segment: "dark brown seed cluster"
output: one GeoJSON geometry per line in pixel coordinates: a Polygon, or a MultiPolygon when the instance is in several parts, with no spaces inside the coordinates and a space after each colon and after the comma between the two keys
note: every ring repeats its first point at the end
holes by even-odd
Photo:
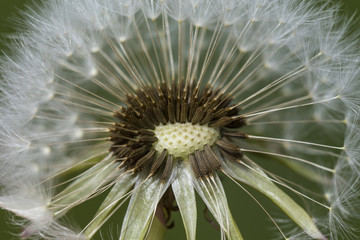
{"type": "MultiPolygon", "coordinates": [[[[137,172],[145,168],[150,169],[149,175],[151,176],[162,170],[162,179],[167,179],[171,172],[173,161],[173,156],[165,149],[161,152],[154,151],[153,144],[158,140],[153,131],[157,125],[165,125],[169,123],[183,123],[190,122],[193,124],[198,124],[220,129],[224,136],[237,137],[246,137],[243,133],[236,131],[232,131],[246,124],[243,119],[239,114],[239,109],[231,105],[232,98],[221,94],[219,89],[215,90],[208,86],[201,89],[197,86],[187,86],[175,83],[170,86],[166,84],[162,84],[157,87],[148,87],[138,90],[134,93],[127,96],[127,106],[114,113],[119,120],[111,130],[111,140],[113,144],[110,149],[117,158],[123,168],[137,172]]],[[[202,177],[210,175],[216,170],[221,168],[221,163],[211,147],[206,145],[203,150],[197,150],[188,156],[196,177],[202,177]]],[[[217,140],[215,144],[224,156],[228,155],[234,159],[241,157],[241,152],[238,146],[223,139],[217,140]]]]}

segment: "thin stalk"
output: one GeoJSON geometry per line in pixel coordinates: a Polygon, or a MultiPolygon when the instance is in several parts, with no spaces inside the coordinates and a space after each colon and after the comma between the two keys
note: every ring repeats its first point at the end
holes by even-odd
{"type": "Polygon", "coordinates": [[[160,240],[165,239],[166,227],[163,226],[157,218],[158,217],[154,217],[150,228],[146,240],[160,240]]]}

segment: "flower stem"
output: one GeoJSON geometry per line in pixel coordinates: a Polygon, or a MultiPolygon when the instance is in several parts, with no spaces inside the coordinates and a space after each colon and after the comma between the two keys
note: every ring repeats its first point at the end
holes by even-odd
{"type": "Polygon", "coordinates": [[[159,240],[164,239],[166,231],[166,227],[163,226],[157,218],[156,216],[153,220],[152,224],[149,231],[148,238],[147,236],[146,240],[159,240]]]}

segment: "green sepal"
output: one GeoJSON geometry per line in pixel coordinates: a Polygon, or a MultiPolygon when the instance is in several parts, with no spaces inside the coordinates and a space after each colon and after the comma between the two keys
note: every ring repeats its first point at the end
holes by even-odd
{"type": "Polygon", "coordinates": [[[176,199],[177,204],[181,214],[185,229],[187,238],[189,240],[195,240],[196,238],[197,211],[195,195],[192,178],[189,166],[188,161],[180,161],[178,164],[178,173],[176,178],[172,184],[172,188],[176,199]]]}
{"type": "Polygon", "coordinates": [[[225,233],[228,239],[237,240],[242,240],[243,238],[231,214],[227,201],[224,189],[218,175],[214,173],[213,177],[207,177],[200,179],[193,178],[194,185],[196,190],[203,200],[212,214],[219,224],[221,228],[225,233]]]}
{"type": "Polygon", "coordinates": [[[123,199],[126,195],[132,186],[135,184],[136,178],[135,176],[129,173],[121,173],[117,179],[116,182],[103,202],[96,213],[92,221],[85,227],[84,231],[84,235],[90,239],[99,229],[106,221],[110,217],[111,217],[118,207],[119,201],[123,199]]]}
{"type": "Polygon", "coordinates": [[[98,191],[102,187],[108,183],[113,180],[118,168],[118,164],[108,157],[95,165],[83,173],[67,187],[55,196],[49,206],[50,209],[54,212],[54,216],[58,217],[66,213],[70,209],[75,206],[83,202],[98,191]]]}
{"type": "Polygon", "coordinates": [[[300,206],[289,196],[274,184],[266,174],[262,170],[249,160],[246,164],[250,165],[251,169],[234,162],[228,161],[226,163],[227,166],[224,166],[224,171],[232,177],[252,187],[263,194],[267,197],[283,210],[291,219],[311,237],[315,239],[326,239],[316,226],[313,220],[304,209],[300,206]]]}
{"type": "Polygon", "coordinates": [[[169,179],[164,182],[156,175],[148,179],[147,179],[145,175],[138,180],[134,188],[132,195],[122,226],[120,240],[126,240],[130,239],[135,240],[140,240],[144,239],[147,233],[156,209],[157,205],[160,200],[162,196],[168,188],[173,178],[174,170],[172,174],[169,179]]]}

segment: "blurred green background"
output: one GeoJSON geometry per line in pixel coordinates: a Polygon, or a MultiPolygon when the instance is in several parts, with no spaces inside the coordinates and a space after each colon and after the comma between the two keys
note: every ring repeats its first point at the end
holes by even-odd
{"type": "MultiPolygon", "coordinates": [[[[229,200],[229,204],[235,218],[241,228],[253,228],[253,230],[245,232],[252,232],[252,236],[243,236],[248,240],[268,239],[262,233],[262,222],[269,227],[268,221],[265,215],[257,205],[247,197],[239,187],[233,188],[233,183],[224,179],[226,192],[229,200]],[[241,199],[241,205],[239,205],[238,199],[241,199]],[[244,201],[243,199],[249,199],[244,201]]],[[[20,0],[0,0],[0,45],[1,53],[9,51],[6,47],[6,39],[10,34],[15,32],[17,27],[18,22],[16,19],[21,19],[20,10],[24,10],[26,5],[32,5],[32,1],[20,0]]],[[[204,205],[198,200],[198,210],[199,208],[198,220],[199,224],[198,231],[199,232],[198,239],[218,239],[218,233],[210,224],[203,219],[203,213],[204,205]]],[[[14,240],[18,238],[13,234],[19,233],[20,229],[9,224],[9,220],[10,214],[0,209],[0,240],[14,240]]],[[[360,18],[360,0],[337,0],[333,2],[342,2],[343,6],[344,14],[349,15],[355,14],[360,18]]],[[[166,239],[184,239],[184,231],[179,212],[173,214],[176,222],[176,226],[174,230],[169,231],[166,239]]],[[[83,221],[81,225],[86,223],[86,219],[92,215],[87,209],[96,208],[97,204],[96,199],[90,201],[87,208],[77,208],[73,211],[73,215],[77,217],[81,216],[79,221],[83,221]]],[[[113,229],[103,233],[103,239],[111,239],[108,232],[120,230],[118,226],[110,225],[106,228],[113,229]]],[[[121,212],[114,220],[119,222],[124,211],[121,212]]],[[[126,206],[121,209],[125,210],[126,206]]]]}

